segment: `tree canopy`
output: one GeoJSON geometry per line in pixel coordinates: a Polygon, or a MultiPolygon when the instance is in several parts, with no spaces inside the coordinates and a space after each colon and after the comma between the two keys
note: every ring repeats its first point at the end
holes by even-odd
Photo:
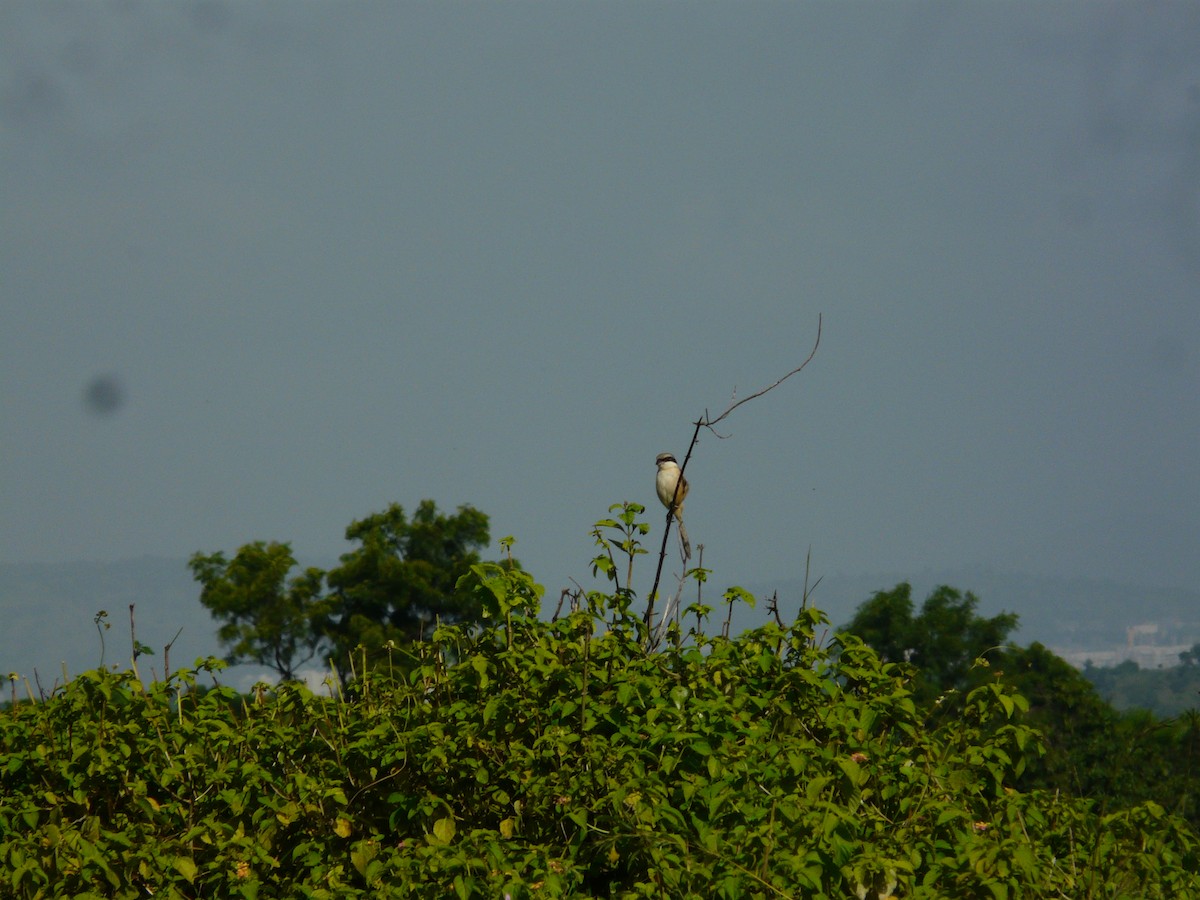
{"type": "Polygon", "coordinates": [[[200,601],[222,623],[217,636],[228,647],[227,662],[234,663],[252,662],[275,669],[285,681],[295,679],[299,667],[312,660],[325,642],[320,624],[325,608],[322,591],[325,573],[317,568],[309,568],[289,581],[287,577],[296,564],[289,544],[259,542],[243,545],[231,560],[219,552],[207,555],[195,554],[189,562],[194,577],[202,586],[200,601]]]}
{"type": "Polygon", "coordinates": [[[477,599],[456,590],[457,581],[480,560],[479,551],[489,541],[488,516],[466,504],[452,514],[441,514],[433,500],[423,500],[410,520],[399,503],[348,525],[344,537],[358,546],[340,557],[340,565],[328,571],[313,566],[288,579],[297,564],[289,544],[256,542],[243,546],[230,560],[223,553],[195,554],[188,565],[202,587],[200,600],[222,624],[217,634],[226,646],[228,663],[254,662],[276,670],[284,680],[296,679],[299,667],[321,654],[342,661],[359,647],[376,656],[385,647],[403,646],[428,636],[435,624],[477,621],[481,611],[477,599]]]}
{"type": "Polygon", "coordinates": [[[950,692],[963,692],[976,682],[972,673],[976,659],[1003,648],[1018,619],[1015,613],[1002,613],[989,619],[977,616],[978,597],[944,585],[937,587],[924,601],[920,614],[914,617],[910,583],[897,584],[891,591],[878,591],[858,608],[854,618],[840,630],[857,635],[887,662],[911,664],[915,668],[914,692],[919,703],[929,702],[950,692]]]}
{"type": "Polygon", "coordinates": [[[454,515],[441,514],[432,500],[423,500],[410,521],[399,504],[350,525],[345,531],[347,541],[357,541],[360,546],[340,558],[341,565],[327,573],[330,590],[327,613],[321,625],[335,658],[342,658],[361,645],[374,652],[391,642],[401,644],[428,637],[437,622],[452,623],[479,620],[482,608],[474,597],[456,590],[457,581],[480,561],[479,551],[489,542],[488,517],[471,506],[460,506],[454,515]]]}

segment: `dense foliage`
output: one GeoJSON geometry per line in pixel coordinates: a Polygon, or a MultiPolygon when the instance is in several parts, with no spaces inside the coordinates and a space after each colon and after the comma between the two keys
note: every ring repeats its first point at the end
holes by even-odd
{"type": "MultiPolygon", "coordinates": [[[[1200,838],[1154,802],[1103,814],[1088,800],[1014,786],[1043,749],[1038,734],[1018,719],[1027,701],[994,677],[969,691],[954,716],[931,721],[917,704],[904,666],[886,662],[854,636],[822,646],[822,614],[805,608],[791,625],[772,623],[733,639],[672,628],[654,651],[628,589],[578,596],[573,609],[551,622],[537,618],[541,588],[516,567],[476,563],[462,585],[489,616],[487,627],[443,626],[406,656],[361,673],[344,692],[331,677],[329,698],[288,683],[243,698],[227,688],[198,689],[199,671],[144,687],[134,673],[86,672],[43,701],[19,704],[0,714],[0,894],[16,897],[600,897],[1009,898],[1172,898],[1200,895],[1200,838]]],[[[708,609],[695,605],[684,619],[704,625],[708,609]]]]}

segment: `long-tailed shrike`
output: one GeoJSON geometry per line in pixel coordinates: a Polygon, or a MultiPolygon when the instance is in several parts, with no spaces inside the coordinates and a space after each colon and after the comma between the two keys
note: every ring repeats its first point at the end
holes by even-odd
{"type": "Polygon", "coordinates": [[[657,495],[662,503],[669,511],[669,516],[673,516],[677,521],[685,559],[690,559],[691,553],[690,543],[682,517],[684,501],[689,491],[689,485],[672,453],[660,453],[656,459],[657,468],[656,485],[657,495]]]}

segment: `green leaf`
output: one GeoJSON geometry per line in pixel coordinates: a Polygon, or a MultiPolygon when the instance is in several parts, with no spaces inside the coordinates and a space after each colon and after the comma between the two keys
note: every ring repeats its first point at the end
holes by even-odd
{"type": "Polygon", "coordinates": [[[196,863],[191,857],[177,856],[173,862],[173,866],[189,883],[193,883],[198,873],[198,869],[196,863]]]}
{"type": "Polygon", "coordinates": [[[473,656],[470,661],[471,666],[479,674],[479,685],[481,690],[486,690],[490,683],[490,679],[488,675],[488,660],[482,656],[473,656]]]}
{"type": "Polygon", "coordinates": [[[443,817],[434,822],[432,837],[435,839],[431,842],[439,845],[449,845],[453,839],[456,833],[456,826],[453,817],[443,817]]]}

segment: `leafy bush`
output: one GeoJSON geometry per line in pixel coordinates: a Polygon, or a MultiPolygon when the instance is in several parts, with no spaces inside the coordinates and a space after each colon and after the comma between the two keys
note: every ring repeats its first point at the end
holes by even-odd
{"type": "MultiPolygon", "coordinates": [[[[537,897],[734,897],[1172,898],[1200,895],[1200,841],[1187,825],[1152,803],[1103,816],[1088,802],[1012,788],[1025,766],[1041,752],[1039,735],[1015,716],[1027,703],[1000,681],[970,691],[959,715],[931,729],[915,705],[907,676],[852,636],[825,647],[814,638],[823,614],[806,608],[790,626],[772,623],[733,639],[670,628],[664,649],[654,651],[628,589],[580,596],[573,610],[551,622],[536,618],[541,588],[518,568],[478,563],[463,582],[489,613],[489,627],[443,626],[403,664],[375,666],[331,699],[287,683],[244,698],[227,688],[198,689],[197,679],[214,661],[145,688],[134,673],[86,672],[42,702],[19,704],[0,715],[0,895],[16,897],[537,897]]],[[[702,624],[709,610],[697,605],[688,610],[702,624]]]]}

